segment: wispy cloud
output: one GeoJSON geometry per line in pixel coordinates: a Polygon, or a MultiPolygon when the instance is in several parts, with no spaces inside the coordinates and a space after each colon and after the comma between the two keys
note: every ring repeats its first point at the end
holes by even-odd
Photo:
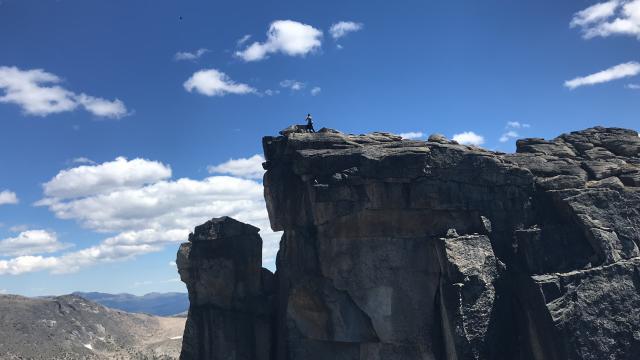
{"type": "Polygon", "coordinates": [[[415,131],[411,132],[407,132],[398,134],[404,139],[416,139],[423,138],[425,134],[423,132],[419,131],[415,131]]]}
{"type": "Polygon", "coordinates": [[[322,90],[321,88],[316,86],[317,87],[313,87],[310,91],[310,93],[312,96],[316,96],[320,94],[322,90]]]}
{"type": "Polygon", "coordinates": [[[306,83],[294,80],[284,80],[279,83],[281,87],[290,89],[294,91],[302,90],[306,87],[306,83]]]}
{"type": "Polygon", "coordinates": [[[80,106],[97,117],[120,118],[129,114],[126,107],[120,99],[110,100],[92,96],[83,93],[77,94],[58,85],[63,81],[57,76],[41,69],[23,70],[16,67],[0,66],[0,90],[4,90],[4,95],[0,97],[0,103],[11,103],[20,106],[26,115],[46,116],[52,114],[73,111],[80,106]]]}
{"type": "Polygon", "coordinates": [[[304,56],[320,48],[322,41],[322,31],[315,28],[313,26],[290,20],[278,20],[271,23],[267,35],[267,39],[263,42],[254,42],[243,50],[236,52],[236,55],[247,62],[263,60],[268,57],[269,54],[280,53],[291,56],[304,56]]]}
{"type": "Polygon", "coordinates": [[[227,174],[244,178],[257,179],[262,179],[265,171],[262,166],[265,161],[264,156],[257,154],[247,158],[231,159],[221,164],[213,166],[209,166],[207,169],[210,174],[227,174]]]}
{"type": "Polygon", "coordinates": [[[465,132],[456,134],[451,138],[455,141],[461,144],[479,146],[481,145],[486,141],[482,135],[479,135],[472,131],[467,131],[465,132]]]}
{"type": "Polygon", "coordinates": [[[340,21],[340,22],[332,24],[329,30],[329,32],[334,39],[338,39],[345,36],[349,33],[359,31],[363,28],[363,25],[364,24],[350,21],[340,21]]]}
{"type": "Polygon", "coordinates": [[[240,47],[241,46],[248,41],[251,37],[251,35],[250,34],[246,34],[236,42],[236,46],[240,47]]]}
{"type": "Polygon", "coordinates": [[[4,191],[0,191],[0,205],[13,204],[18,204],[19,200],[15,192],[8,190],[2,190],[4,191]]]}
{"type": "Polygon", "coordinates": [[[526,123],[521,123],[517,121],[510,121],[506,123],[506,128],[518,129],[523,128],[530,128],[531,126],[530,124],[526,123]]]}
{"type": "Polygon", "coordinates": [[[245,94],[256,93],[256,89],[246,84],[236,82],[232,80],[224,73],[215,69],[206,69],[195,72],[183,85],[188,92],[192,92],[194,91],[207,96],[223,96],[229,94],[237,94],[241,95],[245,94]]]}
{"type": "Polygon", "coordinates": [[[511,130],[511,131],[504,132],[499,139],[499,141],[503,143],[508,141],[511,139],[517,138],[520,135],[515,131],[511,130]]]}
{"type": "Polygon", "coordinates": [[[521,135],[515,130],[522,129],[527,129],[531,127],[531,125],[527,123],[523,123],[516,121],[508,121],[505,127],[505,131],[498,140],[502,143],[504,143],[512,139],[518,138],[521,135]]]}
{"type": "Polygon", "coordinates": [[[640,89],[640,84],[635,84],[631,83],[633,84],[627,84],[625,87],[632,90],[636,90],[640,89]]]}
{"type": "Polygon", "coordinates": [[[70,162],[77,164],[94,164],[96,163],[92,160],[86,157],[79,157],[72,159],[72,161],[70,162]]]}
{"type": "Polygon", "coordinates": [[[574,14],[570,24],[572,28],[579,27],[584,38],[588,39],[596,37],[608,37],[614,35],[623,35],[634,36],[640,40],[640,0],[614,0],[595,4],[574,14]]]}
{"type": "Polygon", "coordinates": [[[196,60],[200,58],[209,51],[211,51],[205,48],[201,48],[193,52],[177,52],[174,56],[174,60],[177,61],[182,61],[187,60],[192,61],[196,60]]]}
{"type": "Polygon", "coordinates": [[[592,85],[608,82],[615,80],[640,74],[640,63],[632,61],[614,66],[605,70],[596,73],[581,77],[577,77],[571,80],[565,81],[564,86],[571,89],[574,89],[581,86],[592,85]]]}

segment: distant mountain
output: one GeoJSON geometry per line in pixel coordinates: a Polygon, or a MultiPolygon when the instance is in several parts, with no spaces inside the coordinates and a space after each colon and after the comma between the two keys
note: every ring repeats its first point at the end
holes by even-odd
{"type": "Polygon", "coordinates": [[[97,292],[74,292],[73,294],[98,303],[111,308],[122,310],[129,312],[144,313],[161,316],[170,316],[185,312],[189,307],[188,293],[168,292],[170,293],[151,293],[141,296],[124,293],[118,294],[112,294],[97,292]]]}
{"type": "Polygon", "coordinates": [[[118,359],[125,360],[178,359],[181,348],[185,319],[174,317],[160,317],[151,315],[130,313],[112,309],[77,296],[69,295],[56,297],[30,298],[14,295],[0,295],[0,359],[15,360],[21,359],[94,360],[118,359]]]}

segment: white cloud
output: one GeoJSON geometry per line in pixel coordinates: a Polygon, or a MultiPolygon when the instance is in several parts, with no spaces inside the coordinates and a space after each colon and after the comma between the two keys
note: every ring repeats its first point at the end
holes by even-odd
{"type": "Polygon", "coordinates": [[[570,27],[580,27],[584,38],[605,37],[616,35],[623,35],[634,36],[640,39],[640,0],[614,0],[595,4],[573,15],[570,27]]]}
{"type": "Polygon", "coordinates": [[[55,233],[44,230],[27,230],[22,232],[15,237],[0,240],[0,256],[21,256],[55,252],[69,247],[71,245],[59,242],[55,233]]]}
{"type": "Polygon", "coordinates": [[[472,131],[469,131],[457,134],[453,135],[453,140],[456,141],[461,144],[470,145],[474,145],[478,146],[482,145],[485,141],[484,137],[475,133],[472,131]]]}
{"type": "Polygon", "coordinates": [[[15,192],[14,192],[7,190],[2,190],[4,191],[0,191],[0,205],[11,204],[15,204],[19,203],[19,200],[15,192]]]}
{"type": "Polygon", "coordinates": [[[513,131],[508,131],[504,133],[503,133],[499,140],[499,141],[503,143],[508,141],[511,139],[516,138],[520,135],[517,132],[513,131]]]}
{"type": "Polygon", "coordinates": [[[343,21],[336,23],[332,24],[329,31],[331,35],[334,39],[338,39],[348,34],[349,33],[358,31],[363,28],[363,24],[349,21],[343,21]]]}
{"type": "Polygon", "coordinates": [[[95,164],[95,161],[92,160],[86,157],[79,157],[72,159],[72,162],[78,164],[95,164]]]}
{"type": "Polygon", "coordinates": [[[66,199],[112,192],[112,191],[125,188],[134,188],[171,177],[171,168],[159,162],[137,158],[130,161],[123,157],[119,157],[112,161],[96,165],[85,165],[61,171],[49,181],[43,184],[44,193],[50,199],[66,199]]]}
{"type": "Polygon", "coordinates": [[[111,101],[104,99],[90,96],[83,93],[77,96],[77,101],[88,111],[97,116],[103,117],[118,118],[124,117],[127,113],[126,107],[122,101],[118,99],[111,101]]]}
{"type": "Polygon", "coordinates": [[[640,84],[627,84],[625,87],[629,89],[636,90],[640,89],[640,84]]]}
{"type": "Polygon", "coordinates": [[[531,125],[527,123],[521,123],[517,121],[508,121],[506,127],[507,129],[511,128],[515,129],[526,128],[530,128],[531,125]]]}
{"type": "Polygon", "coordinates": [[[0,260],[0,275],[18,275],[20,274],[54,268],[59,263],[59,259],[53,257],[31,256],[21,256],[7,260],[0,260]]]}
{"type": "Polygon", "coordinates": [[[205,53],[209,52],[209,50],[205,48],[201,48],[193,52],[177,52],[174,56],[174,60],[177,61],[188,60],[193,61],[198,59],[204,55],[205,53]]]}
{"type": "Polygon", "coordinates": [[[264,91],[264,94],[270,96],[276,95],[280,93],[280,92],[281,91],[277,90],[268,89],[264,91]]]}
{"type": "Polygon", "coordinates": [[[46,116],[50,114],[72,111],[80,106],[89,112],[99,117],[120,118],[128,114],[127,110],[123,102],[118,99],[112,101],[87,95],[83,93],[77,94],[58,85],[62,80],[57,76],[41,69],[23,70],[16,67],[0,66],[0,90],[4,90],[4,95],[0,97],[0,102],[16,104],[21,107],[25,114],[40,116],[46,116]]]}
{"type": "Polygon", "coordinates": [[[571,27],[581,26],[585,26],[605,19],[610,17],[614,15],[617,8],[618,8],[620,1],[615,0],[601,3],[598,3],[578,12],[573,16],[571,23],[570,22],[571,27]]]}
{"type": "Polygon", "coordinates": [[[246,34],[236,42],[236,46],[241,46],[248,41],[251,37],[251,35],[250,34],[246,34]]]}
{"type": "Polygon", "coordinates": [[[263,60],[270,54],[275,53],[282,53],[291,56],[304,56],[320,48],[322,40],[323,32],[309,25],[290,20],[278,20],[272,22],[267,33],[267,40],[264,42],[254,42],[243,50],[236,52],[236,55],[247,62],[263,60]]]}
{"type": "Polygon", "coordinates": [[[206,96],[223,96],[227,94],[243,94],[256,93],[257,90],[246,84],[241,83],[237,83],[229,78],[227,75],[215,69],[206,69],[195,72],[183,85],[185,89],[189,92],[195,91],[206,96]]]}
{"type": "Polygon", "coordinates": [[[404,139],[418,139],[423,137],[425,133],[421,132],[417,131],[418,132],[412,132],[400,133],[399,136],[400,136],[404,139]]]}
{"type": "Polygon", "coordinates": [[[170,261],[169,264],[170,267],[176,267],[177,265],[175,261],[170,261]]]}
{"type": "Polygon", "coordinates": [[[620,64],[599,72],[582,77],[577,77],[571,80],[565,81],[564,86],[573,89],[582,86],[603,83],[627,77],[635,76],[640,74],[640,63],[636,62],[629,62],[620,64]]]}
{"type": "Polygon", "coordinates": [[[284,88],[288,88],[294,91],[297,91],[302,89],[306,87],[305,83],[294,80],[284,80],[280,82],[280,86],[284,88]]]}
{"type": "MultiPolygon", "coordinates": [[[[66,178],[70,182],[37,204],[46,207],[59,218],[76,221],[85,228],[108,236],[98,245],[56,256],[45,257],[28,255],[0,261],[0,274],[16,274],[44,270],[56,273],[72,272],[84,267],[101,263],[131,259],[139,255],[159,251],[166,245],[185,241],[193,228],[211,218],[227,215],[259,227],[264,241],[263,256],[265,262],[273,261],[278,248],[279,235],[271,231],[264,201],[262,184],[254,180],[228,176],[213,176],[200,180],[184,178],[173,180],[165,179],[162,173],[149,177],[149,169],[158,167],[169,171],[169,166],[156,162],[141,159],[127,160],[122,157],[111,162],[62,171],[46,184],[53,184],[66,178]],[[123,168],[130,168],[128,177],[135,180],[114,182],[120,175],[123,168]],[[108,164],[122,162],[128,162],[117,167],[108,164]],[[96,184],[93,190],[87,188],[87,184],[96,184]],[[94,171],[75,169],[92,167],[94,171]],[[137,166],[132,166],[133,161],[138,161],[137,166]],[[139,179],[150,179],[150,183],[139,179]]],[[[253,177],[252,171],[239,171],[240,167],[233,170],[253,177]]]]}
{"type": "Polygon", "coordinates": [[[310,91],[310,93],[312,96],[316,96],[320,94],[322,90],[321,88],[316,86],[317,87],[313,87],[310,91]]]}
{"type": "Polygon", "coordinates": [[[221,164],[214,166],[208,166],[208,173],[228,174],[244,178],[255,179],[262,179],[265,171],[262,166],[262,163],[266,161],[262,155],[256,154],[249,158],[231,159],[221,164]]]}

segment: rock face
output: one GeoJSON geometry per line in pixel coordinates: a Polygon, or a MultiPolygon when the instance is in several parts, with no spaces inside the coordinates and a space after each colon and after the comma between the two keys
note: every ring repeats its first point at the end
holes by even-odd
{"type": "Polygon", "coordinates": [[[259,229],[227,217],[213,219],[197,227],[189,237],[189,242],[181,245],[177,257],[177,264],[181,279],[188,287],[190,306],[183,338],[181,359],[223,359],[234,360],[256,359],[261,360],[270,358],[271,348],[271,317],[269,294],[272,273],[261,268],[261,255],[262,241],[258,233],[259,229]]]}
{"type": "MultiPolygon", "coordinates": [[[[640,137],[632,130],[597,127],[560,136],[554,140],[528,139],[518,141],[516,154],[502,154],[462,145],[436,135],[428,141],[410,141],[391,134],[346,135],[326,128],[316,133],[292,133],[262,139],[265,153],[265,197],[273,230],[284,230],[278,255],[273,296],[271,359],[283,360],[346,359],[407,359],[635,359],[640,349],[640,137]]],[[[234,288],[239,276],[216,271],[199,279],[215,293],[234,288]]],[[[193,284],[189,286],[192,308],[199,298],[193,284]]],[[[264,305],[250,305],[245,311],[255,315],[264,305]]],[[[247,302],[231,299],[230,306],[242,306],[247,302]]]]}

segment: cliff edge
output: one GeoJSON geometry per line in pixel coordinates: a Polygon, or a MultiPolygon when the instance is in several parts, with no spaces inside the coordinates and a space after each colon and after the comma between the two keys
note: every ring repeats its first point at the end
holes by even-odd
{"type": "MultiPolygon", "coordinates": [[[[436,135],[425,141],[410,141],[391,134],[349,135],[325,128],[317,133],[295,133],[263,139],[265,158],[265,198],[273,230],[284,230],[278,254],[270,320],[272,329],[270,359],[624,359],[633,359],[640,349],[640,140],[636,131],[597,127],[559,136],[553,140],[535,139],[518,140],[516,154],[497,153],[458,144],[436,135]]],[[[233,355],[230,359],[252,359],[233,355]]]]}

